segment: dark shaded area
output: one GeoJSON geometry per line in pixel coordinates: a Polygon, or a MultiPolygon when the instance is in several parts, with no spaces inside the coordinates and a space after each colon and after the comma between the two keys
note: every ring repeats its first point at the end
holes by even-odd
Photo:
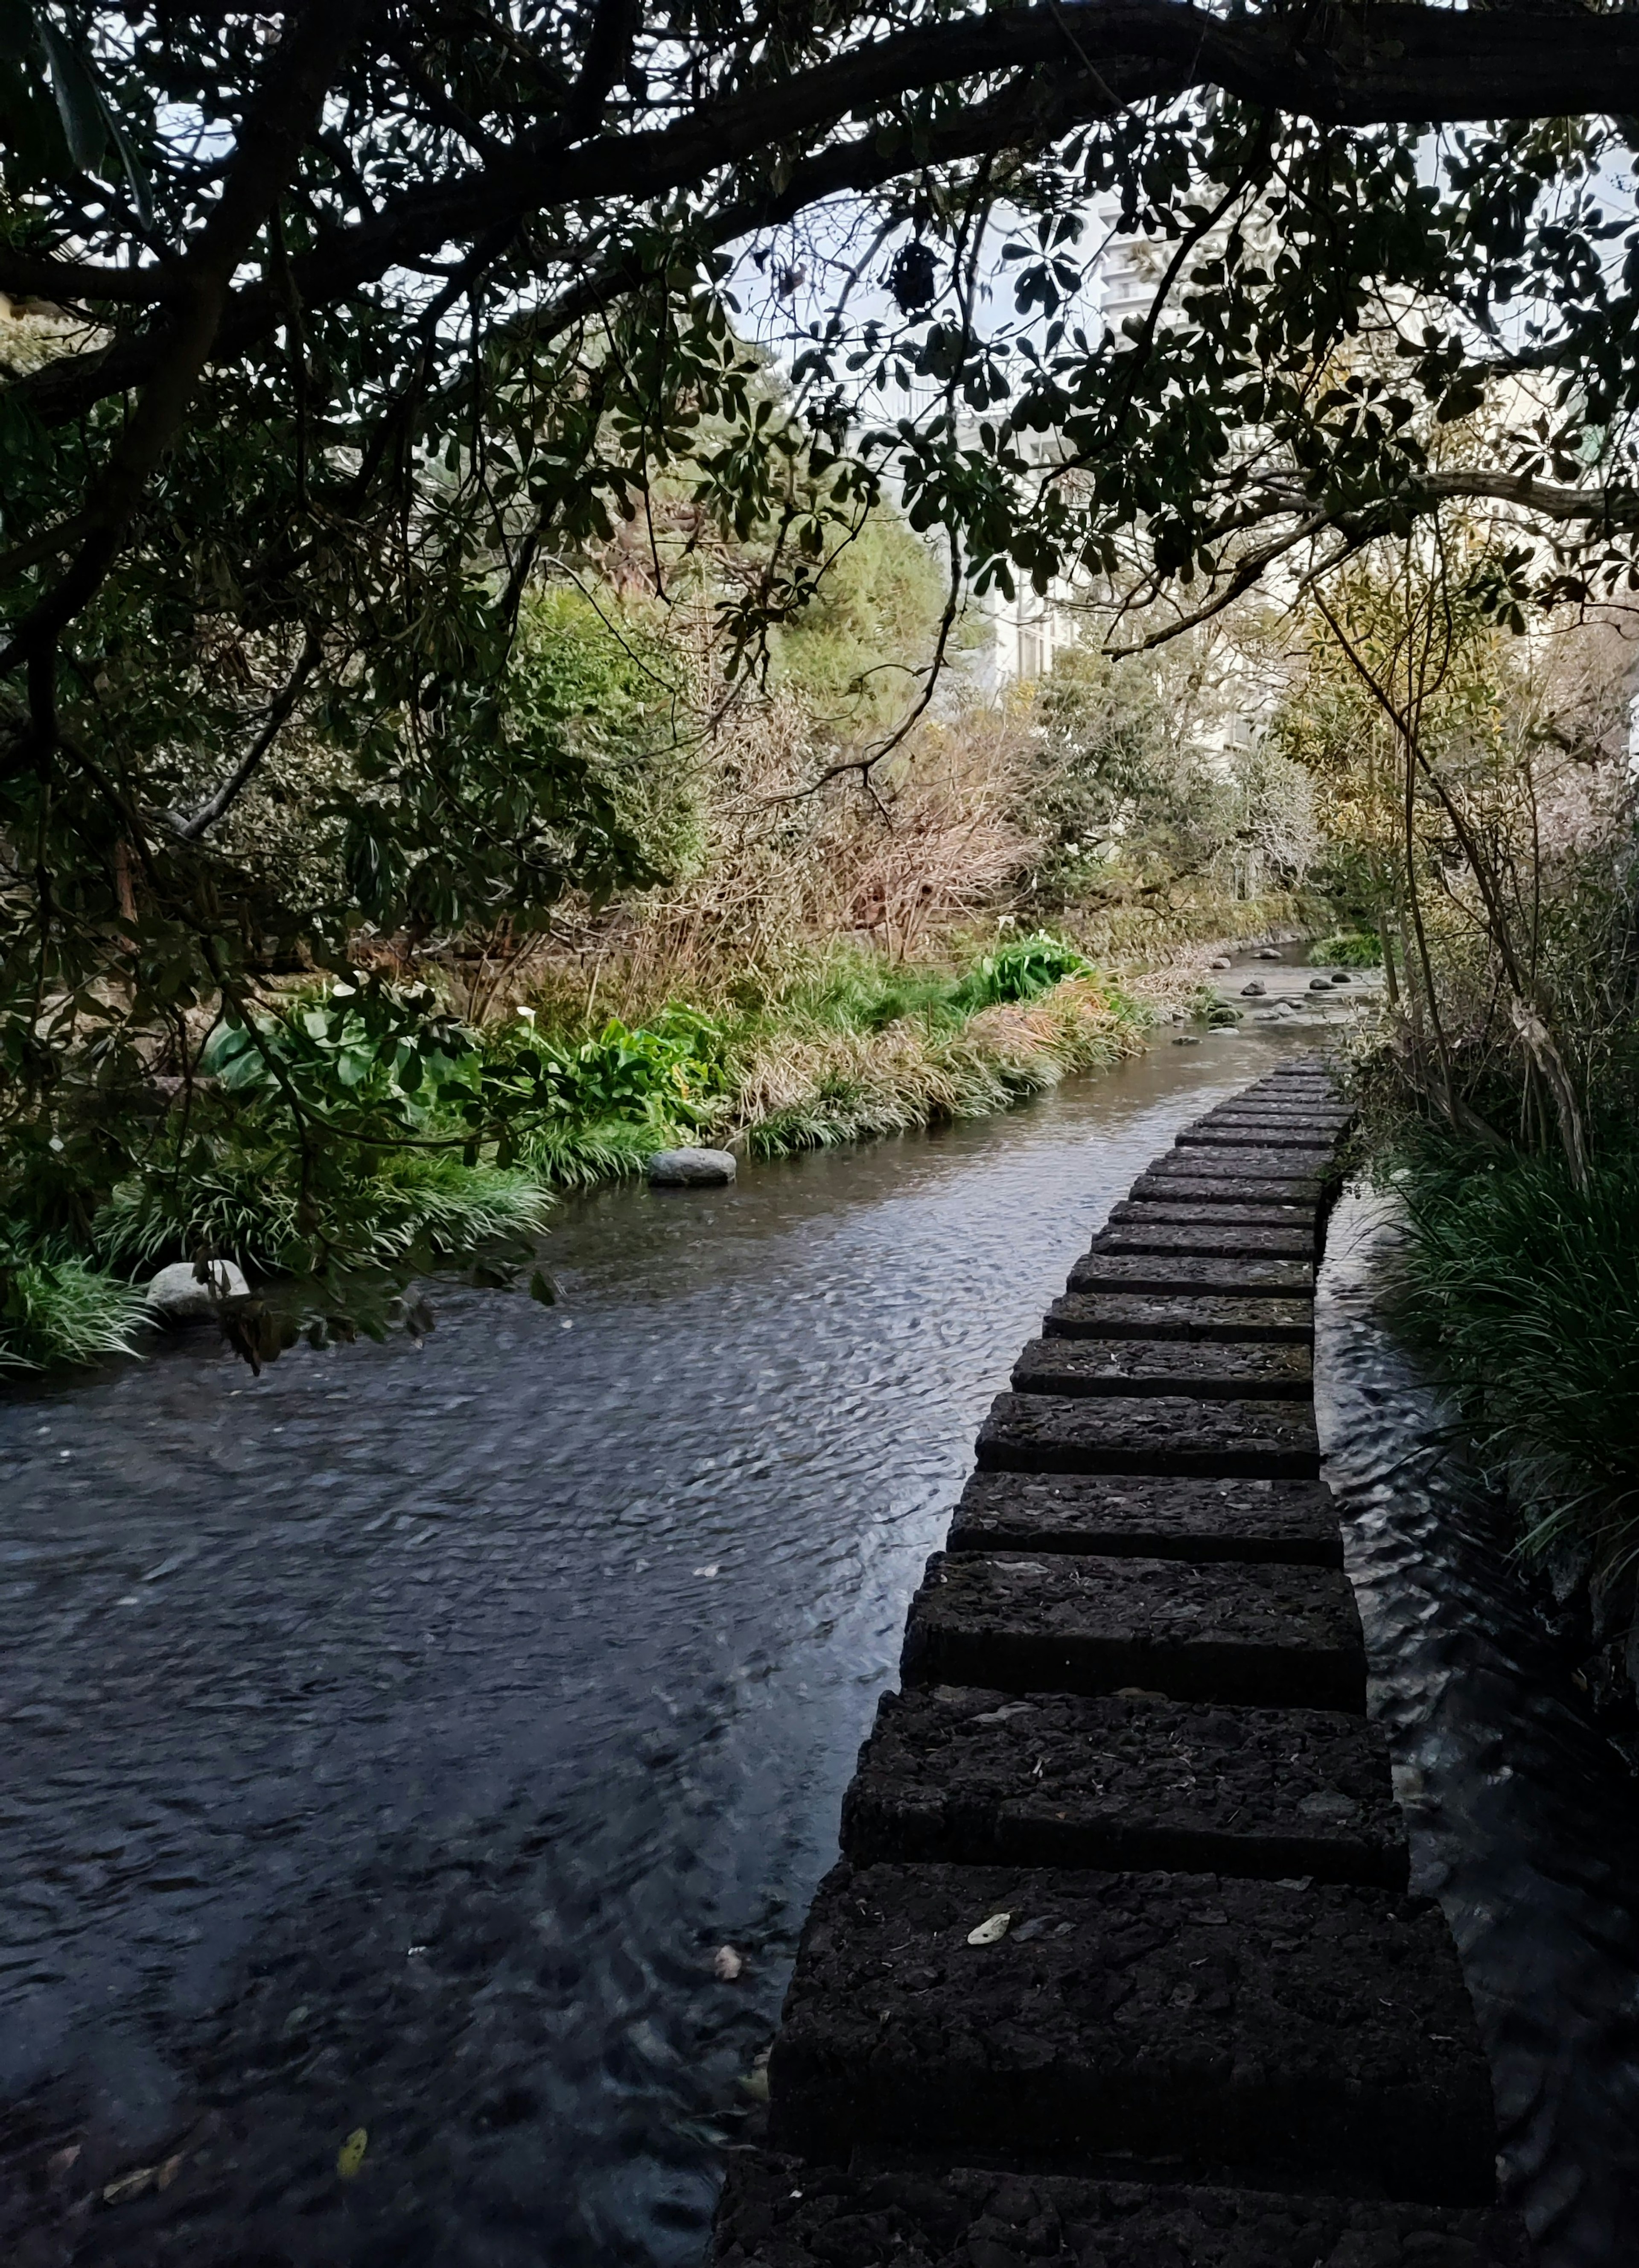
{"type": "Polygon", "coordinates": [[[1524,2268],[1516,2228],[1504,2214],[1199,2188],[1160,2191],[1136,2184],[961,2170],[937,2180],[900,2170],[852,2176],[833,2168],[816,2172],[789,2161],[763,2161],[732,2168],[724,2204],[722,2268],[874,2268],[888,2258],[899,2268],[1011,2268],[1023,2257],[1051,2268],[1271,2268],[1272,2262],[1303,2261],[1311,2268],[1399,2268],[1414,2257],[1421,2268],[1524,2268]]]}

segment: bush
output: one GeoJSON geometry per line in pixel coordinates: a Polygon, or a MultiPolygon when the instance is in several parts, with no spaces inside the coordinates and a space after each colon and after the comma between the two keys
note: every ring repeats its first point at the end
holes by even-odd
{"type": "Polygon", "coordinates": [[[1359,968],[1379,967],[1384,960],[1381,939],[1372,932],[1339,932],[1321,939],[1313,945],[1307,957],[1309,965],[1359,968]]]}
{"type": "Polygon", "coordinates": [[[1423,1151],[1401,1178],[1413,1229],[1398,1312],[1457,1391],[1482,1457],[1509,1469],[1515,1491],[1528,1508],[1524,1546],[1535,1552],[1568,1535],[1587,1543],[1600,1572],[1616,1573],[1639,1556],[1639,1152],[1613,1156],[1595,1165],[1580,1189],[1559,1158],[1512,1155],[1495,1162],[1452,1146],[1423,1151]]]}

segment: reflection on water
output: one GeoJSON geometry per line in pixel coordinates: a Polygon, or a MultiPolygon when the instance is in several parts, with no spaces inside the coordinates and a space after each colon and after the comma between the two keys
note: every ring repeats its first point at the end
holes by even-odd
{"type": "Polygon", "coordinates": [[[906,1604],[969,1462],[976,1422],[1107,1206],[1184,1121],[1260,1072],[1279,1042],[1229,1035],[1078,1082],[1012,1117],[752,1171],[731,1192],[609,1192],[563,1211],[552,1263],[570,1297],[555,1311],[494,1292],[446,1291],[430,1341],[289,1354],[259,1381],[204,1344],[68,1392],[0,1401],[0,1648],[5,1659],[0,1970],[0,2255],[15,2264],[120,2263],[133,2268],[500,2268],[696,2261],[744,2076],[772,2030],[800,1917],[834,1845],[838,1800],[878,1690],[893,1677],[906,1604]],[[338,2176],[337,2151],[356,2128],[369,2137],[356,2178],[338,2176]],[[712,1956],[725,1943],[745,1956],[738,1981],[717,1981],[712,1956]],[[115,2205],[100,2192],[151,2169],[115,2205]]]}
{"type": "Polygon", "coordinates": [[[1598,1732],[1508,1555],[1506,1519],[1475,1488],[1449,1445],[1450,1416],[1384,1331],[1373,1311],[1373,1278],[1397,1235],[1392,1213],[1372,1200],[1350,1196],[1333,1216],[1318,1310],[1317,1401],[1329,1479],[1344,1501],[1349,1569],[1359,1596],[1373,1673],[1373,1709],[1385,1725],[1413,1835],[1415,1887],[1439,1896],[1456,1934],[1495,2077],[1507,2191],[1527,2215],[1540,2268],[1625,2268],[1639,2259],[1639,1839],[1633,1778],[1598,1732]]]}

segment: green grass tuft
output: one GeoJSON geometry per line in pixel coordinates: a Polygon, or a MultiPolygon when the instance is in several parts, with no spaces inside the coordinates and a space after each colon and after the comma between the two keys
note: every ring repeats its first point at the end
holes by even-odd
{"type": "Polygon", "coordinates": [[[346,1149],[329,1158],[311,1222],[303,1219],[296,1158],[287,1147],[227,1156],[183,1175],[123,1185],[114,1194],[99,1225],[99,1242],[109,1259],[132,1266],[155,1267],[208,1248],[252,1272],[308,1274],[323,1266],[332,1248],[343,1255],[348,1267],[390,1266],[419,1251],[442,1259],[459,1256],[492,1240],[543,1233],[552,1200],[532,1174],[481,1164],[467,1167],[452,1152],[414,1151],[370,1154],[346,1149]]]}
{"type": "Polygon", "coordinates": [[[1527,1508],[1523,1547],[1535,1554],[1566,1538],[1585,1543],[1602,1573],[1620,1573],[1639,1557],[1639,1153],[1612,1155],[1597,1165],[1581,1190],[1557,1159],[1516,1156],[1495,1163],[1444,1148],[1418,1156],[1401,1177],[1413,1231],[1397,1312],[1459,1394],[1481,1458],[1509,1469],[1514,1492],[1527,1508]]]}
{"type": "MultiPolygon", "coordinates": [[[[649,1157],[673,1138],[665,1125],[606,1119],[586,1123],[567,1120],[548,1123],[518,1144],[519,1161],[532,1174],[553,1186],[570,1189],[585,1189],[605,1181],[641,1174],[649,1157]]],[[[676,1139],[698,1138],[680,1133],[676,1139]]]]}
{"type": "Polygon", "coordinates": [[[141,1291],[85,1259],[48,1248],[0,1256],[0,1369],[35,1369],[92,1363],[107,1356],[134,1352],[130,1337],[143,1316],[141,1291]]]}

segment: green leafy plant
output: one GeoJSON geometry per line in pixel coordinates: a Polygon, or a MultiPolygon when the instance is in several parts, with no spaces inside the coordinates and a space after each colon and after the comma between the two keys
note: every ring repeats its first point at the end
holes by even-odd
{"type": "Polygon", "coordinates": [[[86,1363],[134,1351],[133,1336],[144,1313],[141,1292],[86,1259],[50,1242],[31,1248],[14,1241],[0,1248],[0,1369],[41,1369],[86,1363]]]}
{"type": "Polygon", "coordinates": [[[1381,938],[1370,932],[1337,932],[1320,939],[1312,946],[1307,956],[1311,967],[1379,968],[1384,961],[1381,938]]]}
{"type": "Polygon", "coordinates": [[[1045,931],[1015,939],[982,956],[958,988],[954,998],[959,1007],[971,1012],[993,1005],[1033,999],[1068,977],[1091,975],[1091,964],[1074,946],[1045,931]]]}
{"type": "Polygon", "coordinates": [[[1622,1149],[1597,1161],[1580,1187],[1558,1154],[1477,1157],[1466,1148],[1427,1138],[1401,1174],[1412,1233],[1396,1309],[1407,1331],[1427,1351],[1460,1397],[1466,1425],[1485,1460],[1507,1469],[1527,1516],[1522,1543],[1532,1554],[1568,1537],[1587,1544],[1599,1573],[1630,1572],[1639,1554],[1639,1152],[1622,1149]]]}

